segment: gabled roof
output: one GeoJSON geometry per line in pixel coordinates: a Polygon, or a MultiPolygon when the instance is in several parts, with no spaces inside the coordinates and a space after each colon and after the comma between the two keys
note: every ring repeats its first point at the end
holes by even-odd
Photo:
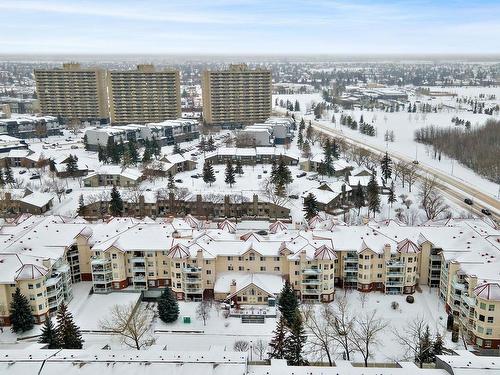
{"type": "Polygon", "coordinates": [[[230,233],[234,233],[236,230],[236,225],[227,219],[225,219],[225,220],[218,224],[218,228],[222,230],[228,231],[230,233]]]}
{"type": "Polygon", "coordinates": [[[277,221],[269,225],[269,231],[274,234],[281,231],[285,231],[288,229],[286,225],[280,221],[278,219],[277,221]]]}
{"type": "Polygon", "coordinates": [[[324,245],[316,249],[314,256],[315,259],[320,260],[333,260],[337,258],[337,257],[333,249],[324,245]]]}

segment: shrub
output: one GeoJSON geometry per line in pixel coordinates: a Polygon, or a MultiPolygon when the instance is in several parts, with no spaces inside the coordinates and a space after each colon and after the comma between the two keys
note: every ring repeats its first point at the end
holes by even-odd
{"type": "Polygon", "coordinates": [[[411,304],[414,303],[414,297],[412,295],[408,295],[406,298],[406,302],[411,304]]]}
{"type": "Polygon", "coordinates": [[[391,302],[391,307],[393,310],[397,310],[399,307],[399,303],[395,301],[391,302]]]}

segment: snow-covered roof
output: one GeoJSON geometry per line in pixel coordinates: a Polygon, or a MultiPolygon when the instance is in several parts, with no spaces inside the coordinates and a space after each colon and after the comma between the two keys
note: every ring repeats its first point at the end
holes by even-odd
{"type": "Polygon", "coordinates": [[[494,301],[500,301],[500,283],[486,283],[476,287],[474,290],[474,294],[478,297],[484,299],[494,301]]]}
{"type": "Polygon", "coordinates": [[[103,165],[96,171],[88,175],[85,179],[93,177],[97,175],[107,175],[122,176],[131,180],[137,181],[142,177],[142,173],[138,169],[134,168],[122,168],[121,166],[111,165],[103,165]]]}
{"type": "MultiPolygon", "coordinates": [[[[253,273],[231,272],[219,273],[215,282],[214,289],[214,293],[230,293],[230,288],[233,281],[236,285],[236,289],[235,294],[252,285],[272,295],[277,295],[283,287],[284,281],[281,276],[267,273],[253,273]]],[[[232,294],[227,297],[231,298],[232,294]]]]}
{"type": "Polygon", "coordinates": [[[20,199],[20,201],[26,204],[27,204],[38,207],[43,207],[50,203],[53,199],[54,197],[53,195],[49,193],[38,192],[34,192],[20,199]]]}
{"type": "Polygon", "coordinates": [[[317,188],[313,188],[308,190],[301,195],[302,198],[306,198],[309,194],[313,194],[316,198],[317,202],[323,204],[327,204],[329,203],[340,195],[340,192],[334,192],[317,188]]]}

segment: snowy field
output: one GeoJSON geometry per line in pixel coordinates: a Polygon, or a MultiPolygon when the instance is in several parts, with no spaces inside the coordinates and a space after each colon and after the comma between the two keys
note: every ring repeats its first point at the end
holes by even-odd
{"type": "MultiPolygon", "coordinates": [[[[450,121],[454,117],[470,121],[473,127],[482,125],[488,119],[498,119],[498,116],[490,116],[482,114],[474,114],[467,110],[466,106],[462,104],[462,109],[454,108],[448,110],[444,109],[438,113],[420,113],[394,112],[350,110],[345,110],[335,113],[336,124],[331,123],[331,119],[334,112],[330,111],[325,112],[322,123],[332,127],[361,142],[381,148],[386,148],[389,152],[418,160],[421,164],[449,174],[462,181],[472,183],[474,187],[492,196],[498,197],[500,186],[476,174],[470,169],[443,155],[441,161],[435,160],[429,147],[414,142],[413,137],[416,129],[429,125],[444,127],[451,127],[455,125],[450,121]],[[341,114],[349,115],[358,122],[362,114],[365,122],[373,123],[377,130],[377,136],[371,137],[360,133],[345,126],[341,126],[339,121],[341,114]],[[388,143],[384,141],[385,130],[394,131],[396,142],[388,143]]],[[[481,93],[486,94],[496,94],[496,101],[490,101],[491,104],[499,104],[500,92],[500,87],[444,87],[442,88],[430,88],[434,91],[442,91],[457,93],[460,97],[464,96],[475,98],[481,93]]],[[[294,102],[299,100],[301,112],[298,116],[304,115],[305,119],[313,119],[313,115],[305,115],[312,104],[322,101],[321,94],[273,95],[273,105],[276,98],[294,102]]],[[[421,103],[428,103],[434,106],[440,104],[452,106],[458,106],[456,98],[448,97],[435,97],[410,95],[409,100],[412,104],[417,101],[421,103]]],[[[285,112],[284,108],[274,107],[277,111],[285,112]]]]}

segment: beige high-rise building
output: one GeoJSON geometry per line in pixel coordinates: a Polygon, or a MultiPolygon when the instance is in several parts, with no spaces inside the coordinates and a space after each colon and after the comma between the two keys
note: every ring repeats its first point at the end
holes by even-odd
{"type": "Polygon", "coordinates": [[[224,126],[247,125],[264,121],[271,115],[272,101],[272,88],[271,71],[262,69],[251,70],[244,64],[232,65],[227,70],[213,71],[204,71],[202,85],[203,93],[203,115],[204,119],[207,124],[224,126]]]}
{"type": "Polygon", "coordinates": [[[39,99],[41,112],[45,115],[61,116],[68,121],[76,119],[81,120],[100,120],[109,118],[109,112],[106,82],[106,71],[98,68],[82,68],[78,63],[65,63],[62,69],[36,69],[34,72],[35,77],[37,94],[39,99]]]}
{"type": "Polygon", "coordinates": [[[180,92],[180,74],[178,70],[168,70],[156,71],[153,65],[138,65],[137,70],[123,71],[108,71],[108,82],[110,105],[111,120],[113,124],[127,124],[131,123],[142,124],[152,122],[159,122],[180,117],[181,113],[180,92]]]}

